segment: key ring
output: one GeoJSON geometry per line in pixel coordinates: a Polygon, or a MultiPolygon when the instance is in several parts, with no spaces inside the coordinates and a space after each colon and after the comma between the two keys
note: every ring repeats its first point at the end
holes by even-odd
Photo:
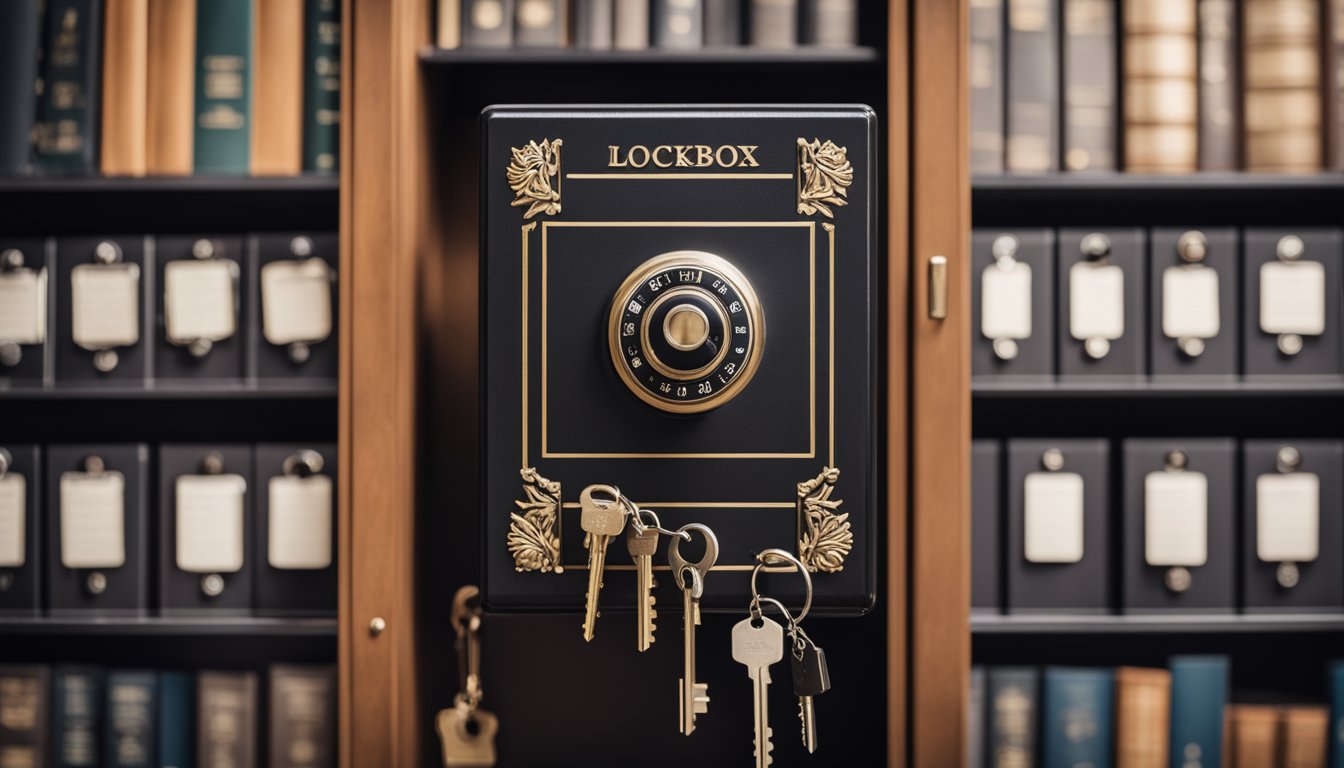
{"type": "Polygon", "coordinates": [[[806,585],[805,600],[801,611],[794,620],[794,624],[800,624],[810,611],[813,597],[813,584],[807,569],[796,556],[786,550],[778,548],[769,548],[756,555],[757,563],[751,573],[751,589],[754,602],[762,599],[757,587],[757,578],[760,571],[765,567],[782,561],[788,564],[792,564],[803,577],[806,585]]]}
{"type": "Polygon", "coordinates": [[[684,575],[687,569],[694,571],[690,585],[693,597],[699,598],[703,589],[704,576],[715,564],[718,554],[718,540],[711,528],[699,523],[690,523],[673,532],[668,548],[668,560],[679,587],[685,590],[687,586],[684,575]],[[705,554],[698,563],[689,563],[680,555],[679,548],[683,533],[687,534],[685,541],[690,539],[689,534],[693,531],[699,533],[705,538],[705,554]]]}
{"type": "Polygon", "coordinates": [[[636,513],[632,516],[631,523],[638,533],[642,533],[650,528],[663,535],[681,538],[686,541],[691,541],[691,534],[684,530],[673,531],[663,527],[659,518],[653,510],[645,508],[636,508],[636,513]],[[653,519],[653,526],[644,525],[640,517],[646,514],[653,519]]]}

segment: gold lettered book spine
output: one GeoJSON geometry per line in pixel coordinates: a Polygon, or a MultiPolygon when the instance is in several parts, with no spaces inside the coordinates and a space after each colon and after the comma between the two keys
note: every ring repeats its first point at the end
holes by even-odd
{"type": "Polygon", "coordinates": [[[1323,168],[1325,143],[1321,63],[1320,15],[1321,5],[1313,0],[1246,0],[1243,42],[1243,122],[1246,169],[1253,172],[1290,173],[1311,173],[1323,168]]]}
{"type": "Polygon", "coordinates": [[[1327,167],[1333,170],[1344,170],[1344,0],[1327,0],[1327,20],[1330,26],[1326,42],[1324,77],[1325,88],[1324,93],[1326,120],[1326,141],[1327,167]]]}
{"type": "Polygon", "coordinates": [[[1115,744],[1116,768],[1166,768],[1169,756],[1171,676],[1169,670],[1152,668],[1120,667],[1115,671],[1115,744]]]}
{"type": "Polygon", "coordinates": [[[1071,171],[1114,171],[1117,166],[1118,103],[1116,78],[1117,0],[1064,0],[1064,57],[1063,80],[1064,108],[1063,159],[1065,168],[1071,171]]]}
{"type": "Polygon", "coordinates": [[[1199,131],[1198,166],[1202,171],[1232,171],[1239,167],[1238,75],[1236,22],[1237,0],[1199,0],[1199,61],[1198,65],[1199,87],[1199,131]]]}
{"type": "Polygon", "coordinates": [[[110,176],[144,176],[147,171],[147,100],[149,33],[149,0],[106,0],[104,19],[103,95],[100,164],[102,174],[110,176]]]}
{"type": "Polygon", "coordinates": [[[264,176],[298,175],[302,170],[304,1],[300,0],[255,0],[253,99],[250,148],[250,170],[253,175],[264,176]]]}
{"type": "Polygon", "coordinates": [[[147,101],[146,146],[147,172],[152,175],[187,175],[193,172],[194,67],[196,27],[196,8],[194,0],[149,0],[149,43],[147,47],[147,101]]]}
{"type": "Polygon", "coordinates": [[[1238,704],[1228,706],[1226,721],[1230,727],[1231,752],[1224,758],[1224,764],[1230,768],[1264,768],[1277,765],[1279,751],[1279,714],[1275,707],[1238,704]]]}
{"type": "Polygon", "coordinates": [[[1329,710],[1322,706],[1288,706],[1281,710],[1282,758],[1280,765],[1284,768],[1326,768],[1327,759],[1329,728],[1329,710]]]}
{"type": "Polygon", "coordinates": [[[1124,57],[1124,166],[1127,171],[1149,173],[1187,173],[1196,170],[1198,163],[1198,87],[1197,5],[1195,0],[1130,0],[1123,5],[1124,57]]]}

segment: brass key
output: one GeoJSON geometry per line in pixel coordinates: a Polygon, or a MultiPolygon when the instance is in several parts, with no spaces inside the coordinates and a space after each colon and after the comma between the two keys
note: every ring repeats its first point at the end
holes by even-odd
{"type": "Polygon", "coordinates": [[[652,558],[656,551],[658,540],[658,528],[643,525],[637,513],[626,531],[627,547],[636,567],[637,581],[636,589],[637,611],[637,649],[641,652],[647,651],[654,641],[655,621],[657,614],[653,607],[656,601],[652,591],[654,586],[652,558]]]}
{"type": "Polygon", "coordinates": [[[595,634],[595,624],[599,614],[599,594],[603,585],[606,551],[612,537],[621,533],[625,525],[628,509],[622,504],[620,490],[608,485],[589,485],[580,494],[581,526],[586,533],[585,542],[589,552],[589,568],[583,636],[586,641],[591,641],[595,634]],[[595,497],[594,493],[599,493],[610,498],[595,497]]]}
{"type": "Polygon", "coordinates": [[[677,585],[683,590],[684,662],[683,678],[679,681],[680,727],[683,735],[690,735],[694,731],[696,714],[706,714],[709,701],[706,683],[696,682],[695,639],[695,627],[700,624],[700,599],[703,592],[705,577],[716,561],[718,552],[717,538],[711,529],[701,524],[693,523],[682,527],[671,540],[668,550],[669,563],[677,585]],[[705,554],[699,563],[689,563],[679,554],[679,546],[685,536],[694,530],[705,538],[705,554]]]}

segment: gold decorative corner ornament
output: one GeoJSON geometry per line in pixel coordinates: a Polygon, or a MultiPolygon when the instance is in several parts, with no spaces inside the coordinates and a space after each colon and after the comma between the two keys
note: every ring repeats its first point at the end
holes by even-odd
{"type": "Polygon", "coordinates": [[[827,218],[833,218],[832,205],[838,207],[847,205],[847,188],[853,184],[853,169],[847,158],[847,148],[838,146],[828,139],[824,143],[814,138],[810,143],[803,138],[798,138],[797,212],[806,215],[820,213],[827,218]]]}
{"type": "Polygon", "coordinates": [[[832,573],[842,571],[845,559],[853,547],[853,535],[847,513],[837,514],[842,500],[830,498],[841,470],[825,466],[819,476],[797,485],[797,508],[799,519],[799,535],[798,550],[801,560],[810,571],[832,573]]]}
{"type": "Polygon", "coordinates": [[[529,206],[523,218],[530,218],[540,213],[555,215],[561,211],[561,189],[560,176],[562,139],[555,140],[531,141],[522,148],[511,148],[512,158],[507,171],[507,182],[516,195],[510,206],[529,206]]]}
{"type": "Polygon", "coordinates": [[[508,549],[514,558],[516,571],[563,572],[559,554],[559,540],[555,530],[561,505],[561,484],[540,476],[534,467],[523,467],[520,471],[527,499],[514,501],[520,511],[511,513],[511,524],[507,539],[508,549]]]}

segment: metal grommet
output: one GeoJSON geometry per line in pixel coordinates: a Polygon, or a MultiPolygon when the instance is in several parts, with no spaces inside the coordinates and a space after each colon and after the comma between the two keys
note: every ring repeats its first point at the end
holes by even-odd
{"type": "Polygon", "coordinates": [[[88,574],[85,581],[85,587],[89,594],[94,595],[100,595],[106,591],[108,585],[106,577],[104,573],[95,571],[88,574]]]}
{"type": "Polygon", "coordinates": [[[1010,361],[1016,358],[1019,353],[1019,346],[1015,340],[1006,338],[993,339],[992,346],[993,352],[998,359],[1005,361],[1010,361]]]}
{"type": "Polygon", "coordinates": [[[1282,446],[1276,454],[1276,469],[1281,473],[1290,473],[1297,469],[1302,463],[1302,458],[1299,450],[1292,446],[1282,446]]]}
{"type": "Polygon", "coordinates": [[[6,592],[10,590],[14,583],[15,579],[14,574],[10,571],[6,570],[4,571],[0,571],[0,592],[6,592]]]}
{"type": "Polygon", "coordinates": [[[308,236],[298,236],[291,240],[289,248],[292,255],[300,258],[310,256],[313,250],[313,242],[308,236]]]}
{"type": "Polygon", "coordinates": [[[1164,584],[1169,591],[1176,594],[1182,593],[1190,588],[1192,581],[1192,576],[1190,571],[1186,567],[1180,566],[1176,566],[1167,569],[1164,575],[1164,584]]]}
{"type": "Polygon", "coordinates": [[[1275,572],[1275,578],[1278,585],[1284,589],[1293,589],[1300,581],[1300,571],[1297,565],[1291,562],[1285,562],[1279,564],[1275,572]]]}
{"type": "Polygon", "coordinates": [[[1182,450],[1176,449],[1168,452],[1164,458],[1164,469],[1171,471],[1182,471],[1186,469],[1189,462],[1188,455],[1182,450]]]}
{"type": "Polygon", "coordinates": [[[122,249],[116,243],[109,241],[100,241],[94,248],[94,260],[103,264],[112,264],[122,261],[122,249]]]}
{"type": "Polygon", "coordinates": [[[1281,238],[1276,245],[1276,255],[1280,260],[1289,262],[1298,260],[1305,254],[1305,245],[1301,238],[1295,235],[1288,235],[1281,238]]]}
{"type": "Polygon", "coordinates": [[[307,362],[311,355],[311,348],[306,342],[296,341],[288,345],[288,356],[292,363],[301,364],[307,362]]]}
{"type": "Polygon", "coordinates": [[[96,370],[103,373],[108,373],[114,370],[117,366],[119,362],[119,356],[115,349],[105,349],[94,352],[93,359],[93,365],[96,370]]]}
{"type": "Polygon", "coordinates": [[[191,341],[187,346],[188,353],[196,358],[202,358],[209,354],[214,346],[211,340],[202,338],[191,341]]]}
{"type": "Polygon", "coordinates": [[[1179,350],[1188,357],[1192,358],[1196,358],[1202,355],[1206,348],[1204,340],[1196,337],[1183,337],[1177,340],[1177,345],[1179,350]]]}
{"type": "Polygon", "coordinates": [[[1042,453],[1041,462],[1042,466],[1045,470],[1053,472],[1062,470],[1065,464],[1065,460],[1062,451],[1056,448],[1051,448],[1046,450],[1042,453]]]}
{"type": "Polygon", "coordinates": [[[20,249],[10,248],[0,251],[0,269],[9,270],[17,270],[24,266],[25,260],[24,255],[20,249]]]}
{"type": "Polygon", "coordinates": [[[7,367],[15,367],[22,361],[22,348],[18,343],[11,341],[0,341],[0,365],[7,367]]]}
{"type": "Polygon", "coordinates": [[[1084,350],[1087,356],[1094,360],[1099,360],[1107,356],[1110,350],[1110,344],[1109,340],[1099,337],[1089,337],[1084,342],[1084,350]]]}
{"type": "Polygon", "coordinates": [[[208,239],[203,238],[193,242],[191,249],[191,253],[195,258],[204,260],[214,257],[216,251],[214,242],[208,239]]]}
{"type": "Polygon", "coordinates": [[[1002,234],[995,238],[991,246],[991,254],[995,260],[999,262],[1006,261],[1012,262],[1020,247],[1020,242],[1016,237],[1010,234],[1002,234]]]}
{"type": "Polygon", "coordinates": [[[212,451],[208,453],[202,458],[201,467],[202,474],[211,475],[218,475],[223,473],[224,467],[224,461],[221,453],[212,451]]]}
{"type": "Polygon", "coordinates": [[[1208,245],[1206,236],[1201,232],[1193,230],[1183,233],[1178,239],[1176,247],[1179,257],[1185,262],[1194,264],[1202,262],[1207,255],[1208,245]]]}
{"type": "Polygon", "coordinates": [[[205,596],[213,598],[219,596],[224,591],[225,585],[225,581],[221,575],[212,573],[202,577],[200,581],[200,589],[205,596]]]}
{"type": "Polygon", "coordinates": [[[1276,347],[1281,354],[1291,357],[1297,355],[1302,351],[1304,344],[1304,340],[1299,334],[1291,333],[1279,334],[1276,340],[1276,347]]]}
{"type": "Polygon", "coordinates": [[[91,475],[95,475],[102,474],[106,469],[105,463],[101,456],[93,454],[86,457],[83,462],[84,472],[91,475]]]}
{"type": "Polygon", "coordinates": [[[282,473],[286,475],[296,475],[304,477],[320,473],[324,467],[324,460],[321,454],[311,449],[302,449],[287,457],[282,464],[282,473]]]}
{"type": "Polygon", "coordinates": [[[1095,260],[1103,258],[1109,255],[1111,251],[1111,242],[1107,235],[1100,233],[1089,233],[1080,240],[1080,253],[1089,260],[1095,260]]]}

